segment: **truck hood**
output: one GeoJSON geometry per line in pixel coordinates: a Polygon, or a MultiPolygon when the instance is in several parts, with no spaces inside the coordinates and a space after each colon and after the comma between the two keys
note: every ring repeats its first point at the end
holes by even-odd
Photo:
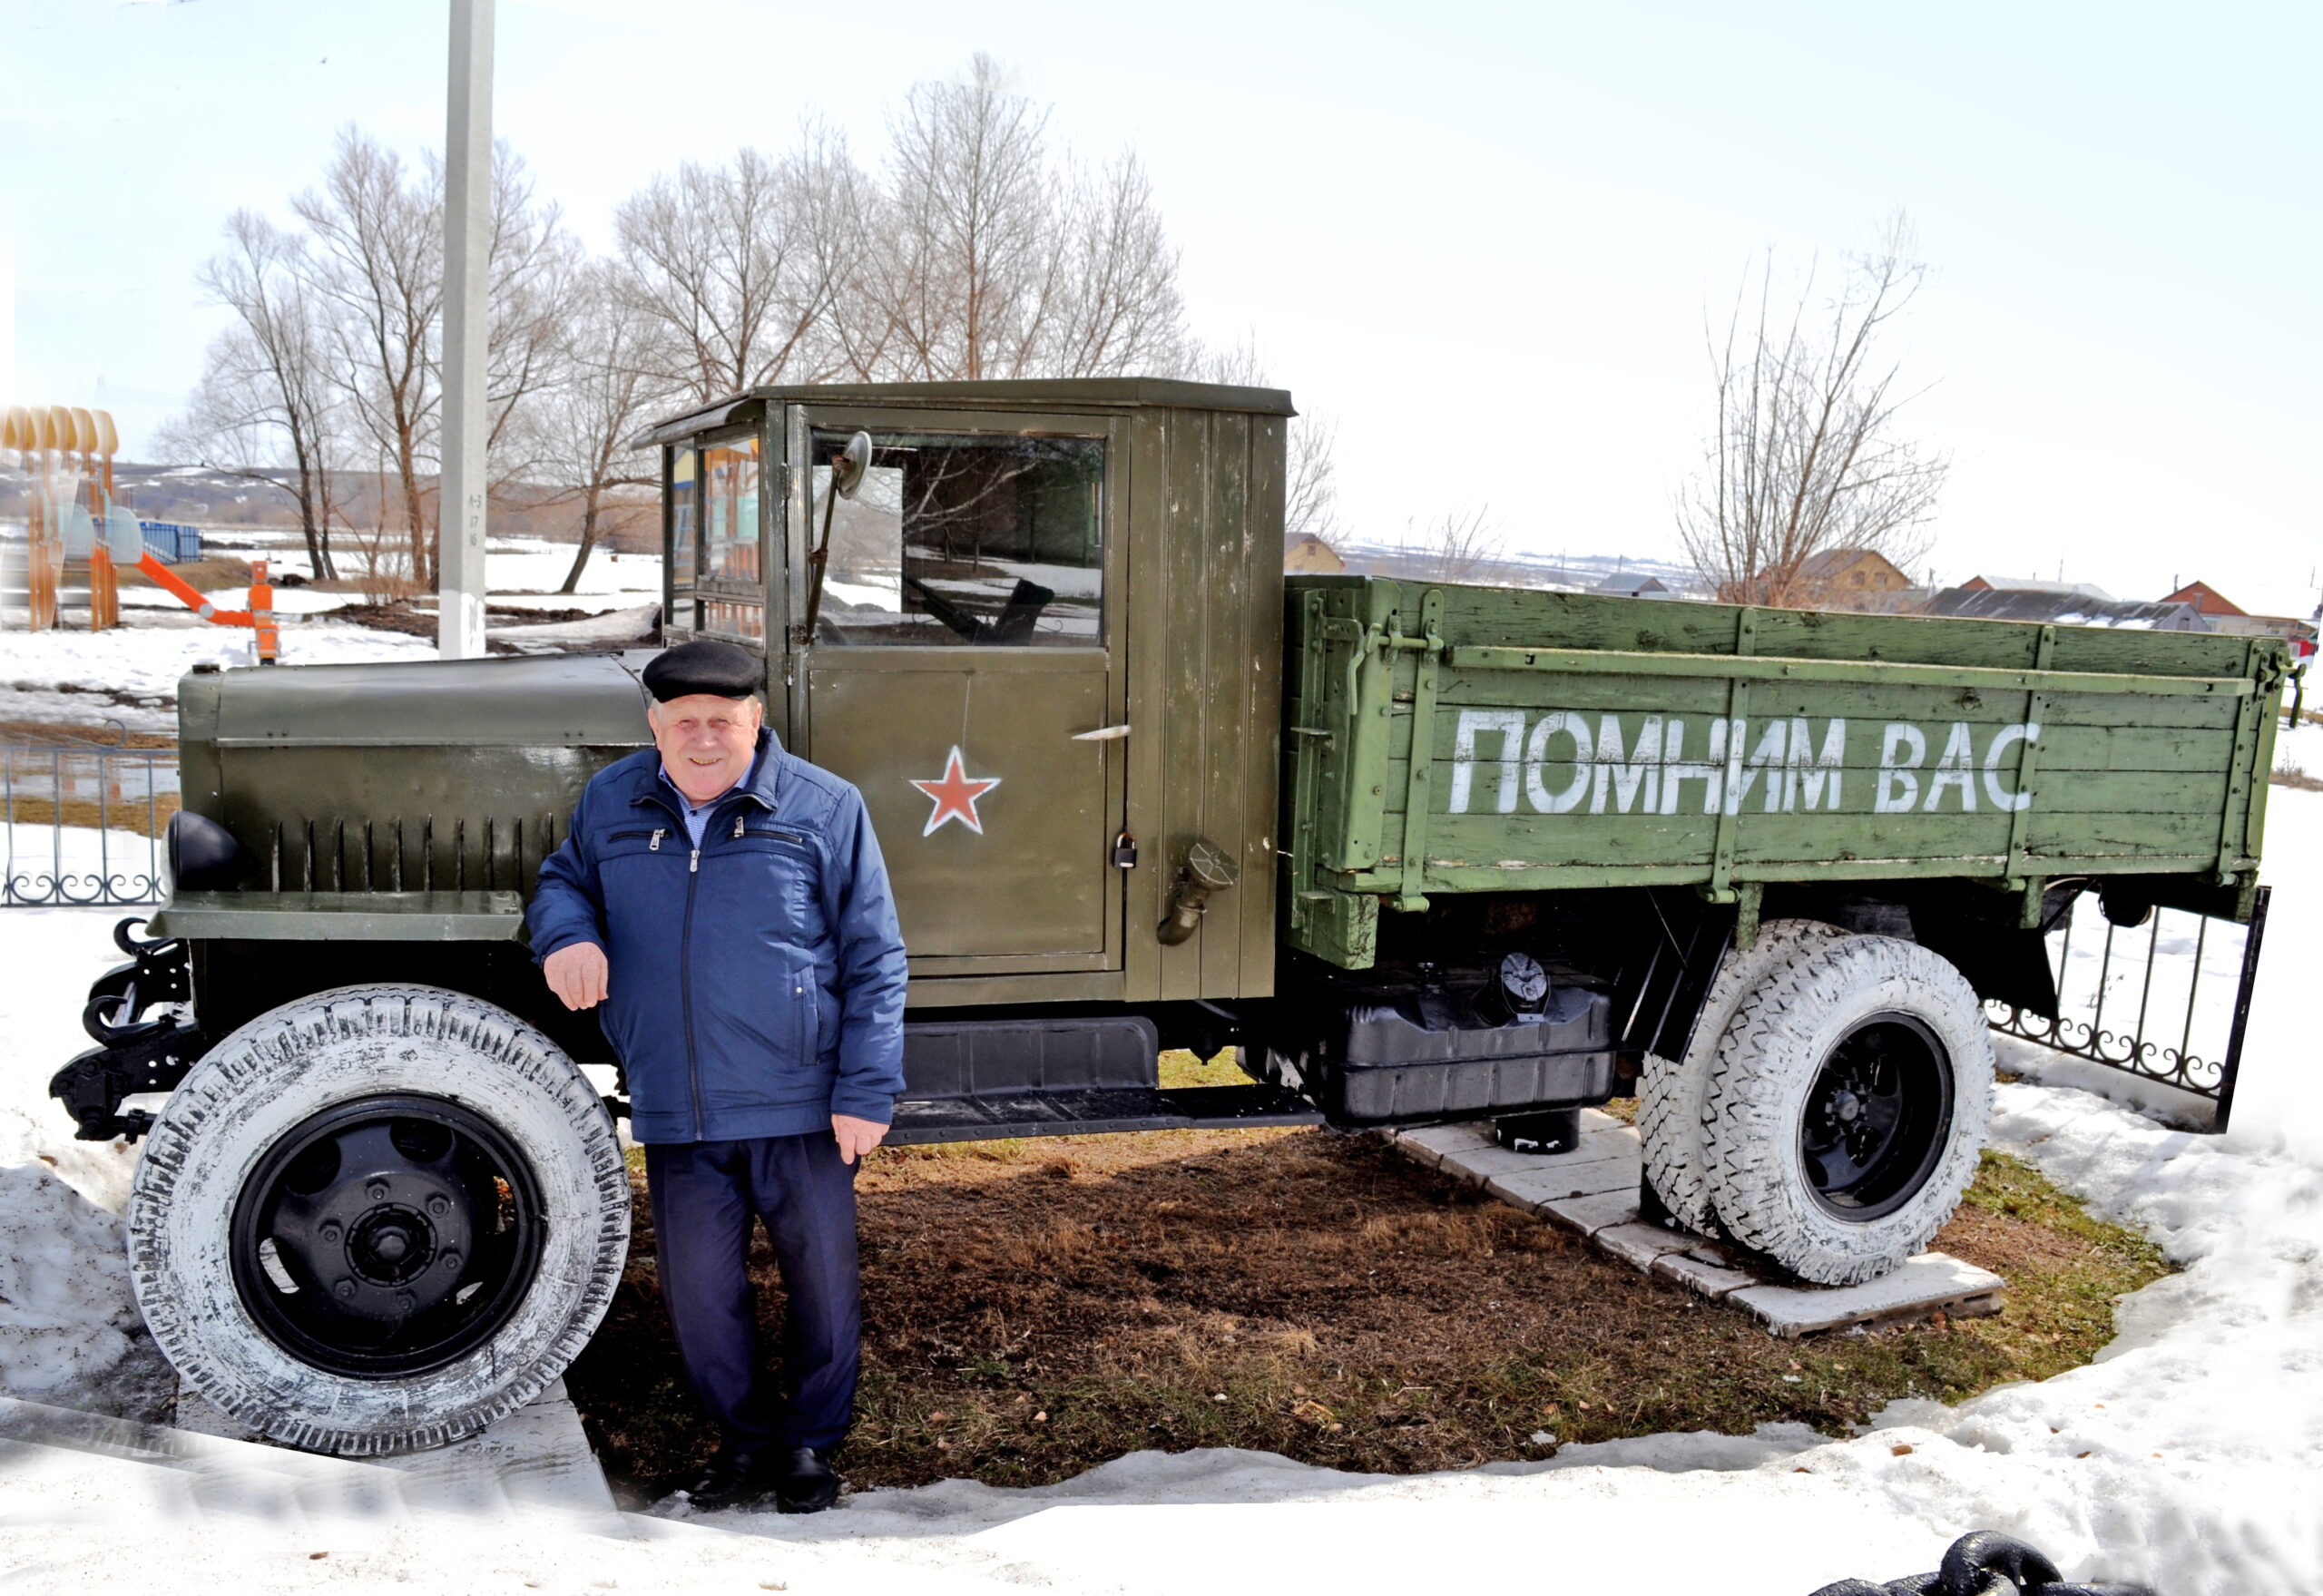
{"type": "Polygon", "coordinates": [[[642,747],[651,742],[639,674],[652,651],[624,653],[260,668],[189,675],[179,683],[181,744],[210,743],[221,748],[352,747],[642,747]]]}

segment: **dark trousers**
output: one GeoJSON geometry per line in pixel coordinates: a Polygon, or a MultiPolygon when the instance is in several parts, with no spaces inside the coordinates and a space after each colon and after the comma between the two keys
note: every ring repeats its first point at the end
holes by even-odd
{"type": "Polygon", "coordinates": [[[830,1131],[802,1135],[645,1147],[661,1286],[680,1356],[697,1395],[730,1445],[749,1448],[835,1445],[850,1427],[859,1362],[860,1318],[854,1178],[859,1165],[844,1163],[830,1131]],[[769,1382],[760,1371],[755,1334],[754,1296],[746,1268],[753,1215],[764,1219],[788,1297],[778,1379],[769,1382]]]}

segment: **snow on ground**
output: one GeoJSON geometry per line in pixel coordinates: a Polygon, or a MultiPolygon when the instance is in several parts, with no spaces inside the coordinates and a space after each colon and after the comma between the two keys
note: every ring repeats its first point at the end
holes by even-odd
{"type": "MultiPolygon", "coordinates": [[[[2164,1129],[2086,1092],[2027,1083],[2001,1088],[1995,1141],[2161,1244],[2181,1270],[2123,1300],[2116,1341],[2090,1366],[1946,1407],[1920,1400],[1893,1404],[1869,1434],[1835,1443],[1790,1427],[1748,1437],[1665,1435],[1566,1450],[1551,1460],[1419,1477],[1352,1476],[1250,1452],[1137,1453],[1054,1488],[1008,1492],[965,1482],[859,1494],[818,1518],[708,1514],[701,1533],[640,1545],[556,1535],[547,1524],[479,1526],[472,1543],[396,1524],[309,1522],[267,1528],[156,1503],[115,1500],[61,1465],[0,1456],[0,1554],[53,1590],[99,1589],[119,1571],[101,1523],[168,1533],[178,1586],[289,1590],[320,1571],[301,1560],[329,1545],[334,1576],[358,1584],[453,1591],[518,1588],[939,1590],[1036,1584],[1073,1591],[1393,1591],[1517,1582],[1798,1596],[1847,1574],[1888,1579],[1932,1568],[1944,1543],[1968,1528],[2003,1529],[2046,1549],[2071,1578],[2142,1580],[2174,1596],[2266,1596],[2323,1589],[2323,1072],[2316,1071],[2302,984],[2323,955],[2323,795],[2273,789],[2268,875],[2283,890],[2270,931],[2233,1131],[2214,1139],[2164,1129]]],[[[0,1381],[27,1395],[105,1389],[107,1358],[139,1338],[123,1318],[116,1226],[132,1160],[120,1149],[75,1143],[44,1091],[48,1072],[83,1044],[75,1022],[80,992],[112,960],[106,912],[1,910],[0,922],[0,1381]]]]}
{"type": "Polygon", "coordinates": [[[2297,727],[2278,726],[2275,756],[2275,769],[2323,778],[2323,724],[2302,720],[2297,727]]]}
{"type": "Polygon", "coordinates": [[[662,591],[662,562],[659,554],[617,553],[601,547],[593,553],[574,595],[557,592],[573,561],[574,545],[534,539],[495,538],[487,553],[486,579],[496,604],[558,609],[570,608],[629,607],[642,602],[659,602],[662,591]]]}
{"type": "MultiPolygon", "coordinates": [[[[121,708],[170,710],[152,730],[173,730],[177,681],[201,661],[231,668],[252,663],[253,634],[247,630],[197,622],[192,624],[132,625],[95,633],[75,629],[0,632],[0,719],[64,719],[98,722],[110,716],[128,720],[121,708]]],[[[283,627],[280,657],[289,665],[432,657],[432,645],[419,638],[328,622],[283,627]]]]}
{"type": "MultiPolygon", "coordinates": [[[[174,731],[176,681],[199,660],[230,666],[253,663],[251,632],[204,622],[162,589],[133,587],[122,591],[124,627],[96,634],[75,623],[39,634],[24,631],[22,610],[0,613],[0,720],[96,725],[113,719],[137,733],[174,731]]],[[[495,538],[487,553],[488,602],[495,609],[648,612],[661,602],[661,561],[658,555],[619,554],[602,549],[593,554],[576,594],[556,592],[571,563],[573,547],[536,539],[495,538]]],[[[329,612],[361,601],[361,595],[278,587],[275,593],[284,664],[431,658],[433,646],[426,639],[335,622],[329,612]]],[[[264,553],[273,573],[309,574],[309,562],[296,533],[270,529],[237,529],[211,540],[214,555],[264,553]]],[[[205,590],[204,596],[223,611],[246,605],[247,585],[205,590]]],[[[591,641],[585,630],[570,638],[541,637],[539,643],[591,641]]],[[[627,635],[624,622],[606,621],[607,635],[627,635]]],[[[418,608],[432,608],[432,596],[422,596],[418,608]]]]}

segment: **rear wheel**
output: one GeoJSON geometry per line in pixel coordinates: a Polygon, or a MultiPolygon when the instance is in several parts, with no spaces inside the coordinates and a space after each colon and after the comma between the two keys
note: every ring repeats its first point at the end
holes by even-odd
{"type": "Polygon", "coordinates": [[[1741,1003],[1720,1042],[1705,1102],[1714,1210],[1728,1233],[1808,1281],[1852,1284],[1885,1274],[1926,1246],[1951,1215],[1975,1173],[1989,1116],[1994,1065],[1989,1034],[1977,995],[1950,963],[1914,944],[1880,936],[1848,936],[1795,952],[1741,1003]]]}
{"type": "Polygon", "coordinates": [[[1806,951],[1821,947],[1847,935],[1837,927],[1819,921],[1790,919],[1764,922],[1750,947],[1730,952],[1710,984],[1681,1060],[1647,1057],[1638,1088],[1638,1120],[1646,1178],[1673,1219],[1687,1229],[1708,1234],[1716,1223],[1711,1194],[1712,1168],[1705,1111],[1710,1082],[1726,1032],[1742,1004],[1775,972],[1806,951]]]}
{"type": "Polygon", "coordinates": [[[153,1337],[190,1387],[250,1428],[293,1445],[358,1455],[441,1444],[480,1429],[534,1398],[576,1355],[605,1312],[625,1257],[629,1223],[627,1174],[610,1118],[585,1076],[542,1033],[495,1007],[460,994],[414,985],[344,988],[289,1004],[241,1028],[201,1062],[168,1102],[141,1161],[127,1217],[132,1281],[153,1337]]]}

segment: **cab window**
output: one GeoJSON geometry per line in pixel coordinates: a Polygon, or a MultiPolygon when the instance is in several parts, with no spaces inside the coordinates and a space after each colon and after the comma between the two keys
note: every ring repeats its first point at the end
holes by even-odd
{"type": "Polygon", "coordinates": [[[680,629],[763,644],[765,632],[761,546],[761,474],[759,438],[740,436],[697,448],[681,447],[671,452],[666,496],[669,522],[671,623],[680,629]]]}
{"type": "MultiPolygon", "coordinates": [[[[874,431],[872,463],[855,496],[836,505],[815,641],[823,645],[1102,647],[1104,441],[1099,438],[874,431]]],[[[852,432],[813,432],[811,540],[822,536],[831,458],[845,448],[852,432]]]]}

